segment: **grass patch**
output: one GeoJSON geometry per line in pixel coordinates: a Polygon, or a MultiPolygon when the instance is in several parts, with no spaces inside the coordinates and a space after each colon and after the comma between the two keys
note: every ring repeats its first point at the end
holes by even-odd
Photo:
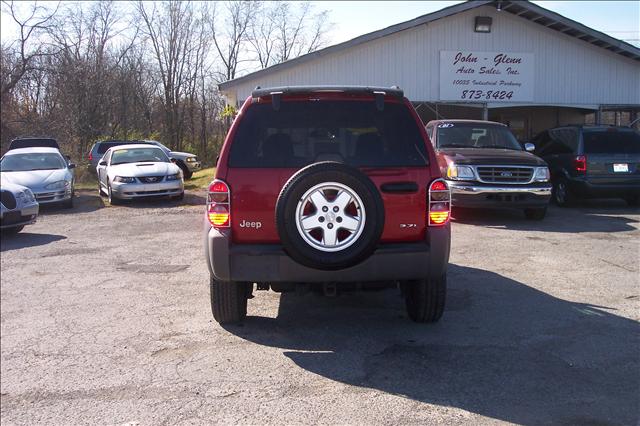
{"type": "Polygon", "coordinates": [[[189,190],[200,189],[206,189],[210,183],[213,179],[216,171],[216,167],[211,167],[200,170],[194,173],[191,179],[185,181],[184,185],[185,189],[189,190]]]}

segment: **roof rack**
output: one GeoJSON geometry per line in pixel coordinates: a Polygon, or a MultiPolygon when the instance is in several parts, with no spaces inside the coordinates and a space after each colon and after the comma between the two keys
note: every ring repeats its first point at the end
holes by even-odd
{"type": "Polygon", "coordinates": [[[278,95],[286,95],[333,92],[355,94],[380,94],[401,97],[405,96],[403,90],[396,86],[388,87],[353,86],[289,86],[265,88],[256,87],[252,93],[252,98],[257,98],[265,96],[278,95]]]}

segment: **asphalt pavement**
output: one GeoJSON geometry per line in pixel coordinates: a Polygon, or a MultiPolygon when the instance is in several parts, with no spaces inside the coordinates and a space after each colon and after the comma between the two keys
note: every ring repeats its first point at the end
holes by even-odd
{"type": "Polygon", "coordinates": [[[118,425],[255,424],[489,424],[505,422],[523,424],[637,425],[640,418],[640,213],[616,200],[597,200],[569,209],[552,208],[542,222],[526,221],[521,212],[462,211],[454,221],[447,305],[442,321],[432,326],[409,322],[398,290],[363,292],[330,297],[255,291],[244,325],[222,327],[213,321],[209,303],[208,274],[203,252],[204,195],[190,193],[182,203],[157,200],[112,207],[94,193],[81,191],[74,210],[47,208],[35,224],[14,237],[1,237],[1,357],[0,404],[2,424],[111,424],[118,425]]]}

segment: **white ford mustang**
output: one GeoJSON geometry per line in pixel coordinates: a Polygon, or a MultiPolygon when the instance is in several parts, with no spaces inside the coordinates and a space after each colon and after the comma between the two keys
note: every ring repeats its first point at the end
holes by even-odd
{"type": "Polygon", "coordinates": [[[184,188],[182,171],[161,149],[153,146],[138,144],[132,144],[113,147],[106,151],[96,168],[99,184],[99,191],[101,195],[107,194],[111,204],[116,204],[119,200],[153,196],[167,196],[180,199],[184,197],[184,188]]]}

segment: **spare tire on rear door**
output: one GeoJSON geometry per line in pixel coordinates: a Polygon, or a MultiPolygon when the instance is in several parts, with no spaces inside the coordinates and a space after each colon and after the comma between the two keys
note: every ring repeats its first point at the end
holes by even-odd
{"type": "Polygon", "coordinates": [[[276,223],[280,238],[287,254],[298,263],[313,268],[325,270],[334,270],[346,268],[357,264],[369,257],[376,248],[384,226],[384,205],[375,184],[364,174],[355,168],[337,162],[318,162],[310,165],[300,170],[290,178],[281,191],[276,206],[276,223]]]}

